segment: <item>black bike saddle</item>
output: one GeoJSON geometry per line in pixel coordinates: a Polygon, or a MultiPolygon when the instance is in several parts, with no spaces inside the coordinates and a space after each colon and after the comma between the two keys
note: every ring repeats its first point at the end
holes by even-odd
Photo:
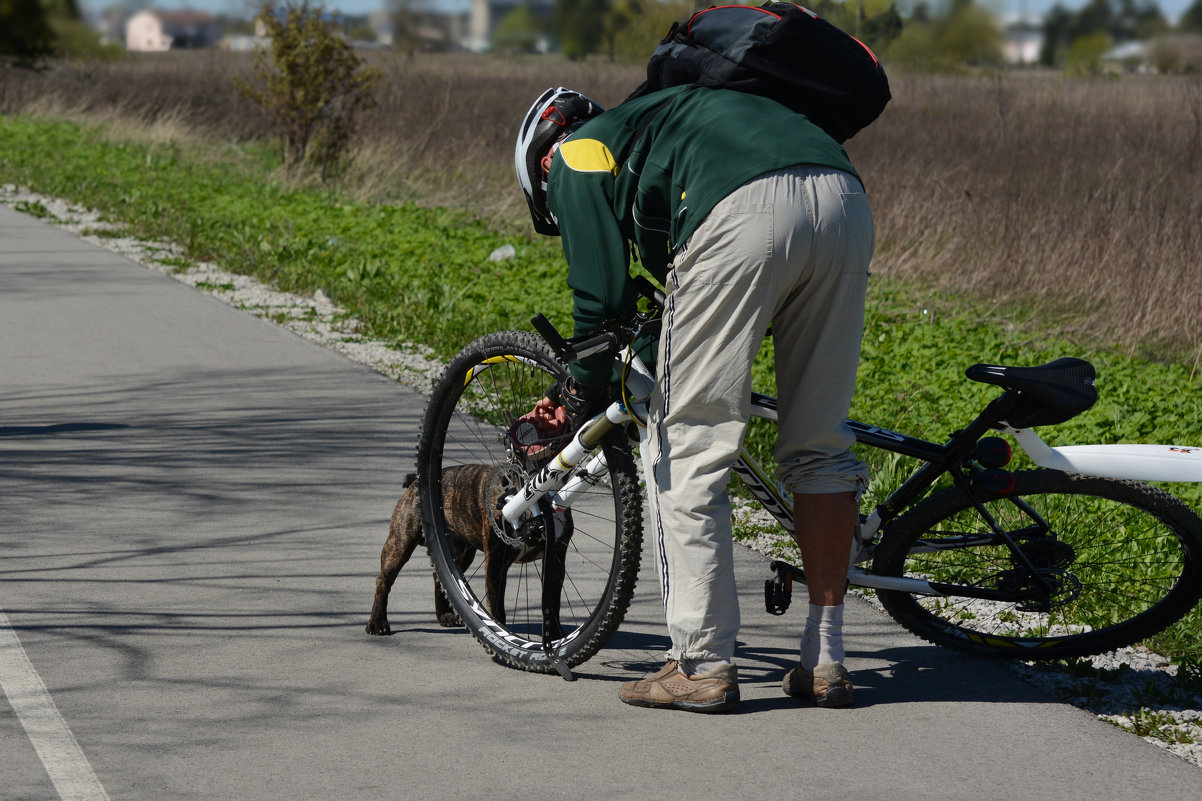
{"type": "Polygon", "coordinates": [[[1018,403],[1004,413],[1004,422],[1015,428],[1023,428],[1060,423],[1073,417],[1092,407],[1098,398],[1094,383],[1096,375],[1094,366],[1083,359],[1067,357],[1036,367],[1024,367],[975,364],[965,370],[965,374],[970,380],[999,386],[1018,393],[1018,403]]]}

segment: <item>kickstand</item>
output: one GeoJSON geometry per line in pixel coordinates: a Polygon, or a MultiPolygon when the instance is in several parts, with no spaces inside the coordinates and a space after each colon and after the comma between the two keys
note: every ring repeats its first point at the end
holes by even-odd
{"type": "Polygon", "coordinates": [[[568,537],[559,537],[555,516],[549,501],[545,497],[539,504],[544,524],[544,566],[542,588],[542,629],[543,649],[554,669],[565,681],[576,681],[575,677],[565,660],[553,652],[552,641],[563,637],[560,616],[560,600],[565,573],[565,565],[568,537]]]}

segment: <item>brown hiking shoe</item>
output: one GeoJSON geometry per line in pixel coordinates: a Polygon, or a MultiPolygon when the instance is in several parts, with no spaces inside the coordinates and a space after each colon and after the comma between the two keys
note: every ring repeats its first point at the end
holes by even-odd
{"type": "Polygon", "coordinates": [[[661,670],[649,678],[623,683],[619,689],[619,697],[622,702],[637,706],[683,710],[706,713],[730,711],[737,706],[740,698],[735,665],[716,670],[708,674],[688,676],[681,671],[676,660],[667,662],[661,670]]]}
{"type": "Polygon", "coordinates": [[[853,704],[853,691],[848,672],[840,662],[830,662],[817,665],[812,673],[799,666],[788,672],[785,676],[782,684],[784,692],[790,696],[812,698],[819,707],[829,708],[848,707],[853,704]]]}

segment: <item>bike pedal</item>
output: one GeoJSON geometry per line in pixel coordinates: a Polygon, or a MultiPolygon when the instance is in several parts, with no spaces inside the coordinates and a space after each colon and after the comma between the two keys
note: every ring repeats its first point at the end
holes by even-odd
{"type": "Polygon", "coordinates": [[[770,566],[773,571],[773,577],[765,580],[765,610],[770,614],[779,616],[785,614],[791,603],[792,581],[792,573],[788,565],[778,562],[773,562],[770,566]]]}

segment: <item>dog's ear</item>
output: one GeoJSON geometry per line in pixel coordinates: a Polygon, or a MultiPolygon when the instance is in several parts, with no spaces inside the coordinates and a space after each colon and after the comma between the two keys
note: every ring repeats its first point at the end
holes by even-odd
{"type": "Polygon", "coordinates": [[[405,478],[403,484],[403,488],[407,488],[413,484],[416,480],[416,473],[408,473],[405,478]]]}

